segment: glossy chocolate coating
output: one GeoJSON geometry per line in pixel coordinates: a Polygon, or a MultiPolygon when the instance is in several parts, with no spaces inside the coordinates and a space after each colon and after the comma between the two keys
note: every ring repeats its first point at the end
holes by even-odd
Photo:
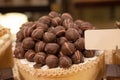
{"type": "Polygon", "coordinates": [[[28,37],[24,39],[22,43],[23,43],[22,47],[26,50],[34,48],[35,44],[34,40],[30,37],[28,37]]]}
{"type": "Polygon", "coordinates": [[[75,47],[73,43],[67,42],[66,42],[62,45],[61,49],[62,53],[67,56],[71,56],[75,51],[75,47]]]}
{"type": "Polygon", "coordinates": [[[72,16],[68,13],[63,13],[61,16],[61,17],[63,20],[68,19],[69,19],[73,20],[72,16]]]}
{"type": "Polygon", "coordinates": [[[53,18],[51,24],[53,25],[51,26],[57,27],[55,26],[61,25],[62,21],[60,17],[57,17],[53,18]]]}
{"type": "Polygon", "coordinates": [[[46,65],[50,68],[54,68],[58,66],[58,58],[54,55],[48,55],[48,57],[46,59],[46,65]]]}
{"type": "Polygon", "coordinates": [[[54,43],[47,43],[45,47],[45,52],[51,54],[55,54],[59,51],[60,47],[58,44],[54,43]]]}
{"type": "Polygon", "coordinates": [[[25,57],[28,61],[33,62],[34,61],[34,57],[36,53],[34,53],[36,52],[31,49],[30,49],[25,53],[25,57]]]}
{"type": "Polygon", "coordinates": [[[41,19],[40,17],[38,21],[41,23],[45,23],[44,24],[50,25],[51,22],[51,18],[48,16],[42,16],[41,19]]]}
{"type": "Polygon", "coordinates": [[[35,46],[35,50],[36,52],[40,52],[44,51],[44,50],[46,43],[42,41],[40,41],[36,43],[35,46]]]}
{"type": "Polygon", "coordinates": [[[58,26],[54,28],[54,32],[58,38],[59,37],[66,35],[65,34],[65,28],[62,26],[58,26]]]}
{"type": "Polygon", "coordinates": [[[66,42],[67,42],[69,41],[65,38],[67,37],[60,37],[57,41],[58,44],[61,45],[62,45],[66,42]]]}
{"type": "Polygon", "coordinates": [[[72,65],[72,61],[69,57],[65,56],[63,56],[59,58],[59,66],[62,68],[68,68],[72,65]]]}

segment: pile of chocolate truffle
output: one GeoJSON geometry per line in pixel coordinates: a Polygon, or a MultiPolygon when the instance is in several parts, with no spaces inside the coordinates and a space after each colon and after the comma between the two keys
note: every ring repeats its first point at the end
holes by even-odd
{"type": "Polygon", "coordinates": [[[28,22],[22,25],[19,31],[16,36],[17,37],[16,44],[14,52],[15,57],[20,59],[24,59],[24,58],[31,62],[35,62],[37,63],[33,66],[36,68],[42,67],[42,66],[46,65],[50,68],[54,68],[60,66],[58,67],[64,68],[68,68],[72,65],[74,64],[78,64],[84,62],[84,57],[88,58],[89,57],[93,57],[94,55],[94,51],[86,50],[85,51],[84,44],[84,31],[90,29],[94,29],[93,25],[92,25],[88,22],[87,22],[80,20],[73,20],[72,16],[68,13],[65,13],[61,14],[53,11],[46,15],[41,17],[36,21],[32,22],[28,22]]]}

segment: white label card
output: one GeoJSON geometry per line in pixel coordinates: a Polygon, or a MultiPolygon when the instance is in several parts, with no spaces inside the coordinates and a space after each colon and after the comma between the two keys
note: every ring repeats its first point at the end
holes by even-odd
{"type": "Polygon", "coordinates": [[[116,49],[116,47],[117,45],[119,50],[120,48],[120,29],[102,29],[98,30],[86,30],[85,33],[85,48],[88,50],[103,50],[116,49]]]}

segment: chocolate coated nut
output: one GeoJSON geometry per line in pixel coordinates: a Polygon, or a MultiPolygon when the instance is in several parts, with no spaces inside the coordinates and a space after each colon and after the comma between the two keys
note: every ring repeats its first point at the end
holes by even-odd
{"type": "Polygon", "coordinates": [[[33,59],[36,53],[31,49],[29,50],[25,53],[25,57],[28,61],[33,62],[34,60],[33,59]]]}
{"type": "Polygon", "coordinates": [[[61,16],[61,17],[63,20],[68,19],[69,19],[73,20],[72,16],[68,13],[63,13],[61,16]]]}
{"type": "Polygon", "coordinates": [[[95,55],[95,51],[93,50],[85,50],[83,53],[84,56],[88,58],[96,56],[95,55]]]}
{"type": "Polygon", "coordinates": [[[43,29],[43,31],[47,31],[48,27],[48,25],[37,21],[36,24],[36,28],[41,29],[43,29]]]}
{"type": "Polygon", "coordinates": [[[79,20],[75,20],[74,23],[75,23],[77,27],[81,28],[81,23],[82,25],[83,21],[78,19],[79,20]]]}
{"type": "Polygon", "coordinates": [[[56,28],[52,26],[48,28],[47,32],[54,33],[54,28],[56,28]]]}
{"type": "Polygon", "coordinates": [[[62,26],[58,26],[54,28],[54,32],[58,38],[59,37],[66,35],[65,34],[65,28],[62,26]]]}
{"type": "Polygon", "coordinates": [[[73,43],[67,42],[66,42],[62,45],[61,49],[62,53],[67,56],[71,56],[75,51],[75,47],[73,43]]]}
{"type": "Polygon", "coordinates": [[[23,24],[20,28],[21,29],[25,29],[23,28],[29,27],[36,28],[36,24],[35,26],[34,22],[27,22],[23,24]]]}
{"type": "Polygon", "coordinates": [[[52,23],[51,24],[55,27],[59,25],[61,25],[62,21],[60,17],[56,17],[52,19],[52,23]]]}
{"type": "Polygon", "coordinates": [[[45,52],[51,54],[57,54],[55,53],[59,52],[59,50],[60,46],[58,44],[54,43],[47,43],[45,47],[45,52]]]}
{"type": "Polygon", "coordinates": [[[60,37],[57,41],[58,44],[61,45],[62,45],[66,42],[67,42],[69,41],[65,38],[67,37],[60,37]]]}
{"type": "Polygon", "coordinates": [[[87,22],[83,22],[82,24],[81,22],[81,28],[80,26],[81,30],[85,31],[83,30],[93,29],[93,25],[91,23],[87,22]]]}
{"type": "Polygon", "coordinates": [[[52,18],[57,17],[59,17],[62,16],[58,13],[54,11],[52,11],[47,15],[50,16],[52,18]]]}
{"type": "Polygon", "coordinates": [[[50,25],[51,22],[51,18],[48,16],[42,16],[41,19],[40,17],[38,21],[41,23],[45,23],[44,24],[50,25]]]}
{"type": "Polygon", "coordinates": [[[21,30],[18,32],[17,31],[16,37],[18,41],[22,41],[24,38],[24,37],[21,30]]]}
{"type": "Polygon", "coordinates": [[[42,41],[40,41],[36,43],[35,46],[35,50],[36,52],[40,52],[44,51],[45,46],[46,44],[42,41]]]}
{"type": "Polygon", "coordinates": [[[46,59],[46,65],[50,68],[54,68],[58,66],[58,58],[54,55],[49,55],[46,59]]]}
{"type": "Polygon", "coordinates": [[[84,59],[81,52],[77,50],[77,52],[76,50],[72,57],[72,61],[74,64],[78,64],[79,63],[84,62],[84,59]]]}
{"type": "Polygon", "coordinates": [[[75,45],[76,49],[77,49],[81,51],[85,49],[85,47],[84,38],[80,38],[76,40],[75,45]]]}
{"type": "Polygon", "coordinates": [[[21,47],[17,47],[16,49],[15,47],[14,53],[15,57],[21,59],[23,59],[25,54],[25,50],[21,47]]]}
{"type": "Polygon", "coordinates": [[[37,29],[33,30],[31,37],[35,40],[38,41],[42,39],[44,33],[43,29],[37,29]]]}
{"type": "Polygon", "coordinates": [[[45,64],[46,54],[43,52],[38,52],[40,53],[36,53],[36,55],[34,57],[34,62],[36,62],[38,64],[44,65],[45,64]]]}
{"type": "Polygon", "coordinates": [[[69,57],[65,56],[63,56],[59,58],[59,66],[62,68],[68,68],[72,65],[72,61],[69,57]]]}
{"type": "Polygon", "coordinates": [[[35,43],[33,39],[30,37],[28,37],[23,40],[23,44],[22,47],[26,50],[34,48],[35,43]]]}
{"type": "Polygon", "coordinates": [[[74,42],[75,41],[80,37],[81,37],[79,33],[76,29],[72,28],[70,28],[66,31],[65,36],[65,37],[70,41],[74,42]]]}
{"type": "Polygon", "coordinates": [[[62,24],[65,28],[66,29],[67,29],[71,26],[73,26],[73,21],[70,19],[66,19],[62,21],[64,22],[62,24]]]}
{"type": "Polygon", "coordinates": [[[46,32],[45,32],[43,36],[44,41],[48,43],[53,42],[57,41],[56,40],[56,35],[54,33],[46,32]]]}

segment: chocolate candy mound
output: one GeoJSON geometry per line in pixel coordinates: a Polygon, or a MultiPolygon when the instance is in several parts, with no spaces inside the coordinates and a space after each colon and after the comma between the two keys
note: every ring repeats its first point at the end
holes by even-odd
{"type": "Polygon", "coordinates": [[[24,58],[30,62],[35,62],[34,68],[39,68],[45,65],[46,65],[50,68],[57,68],[55,67],[67,68],[71,67],[74,64],[84,63],[84,57],[89,58],[94,56],[94,51],[86,50],[85,51],[84,34],[85,30],[92,29],[94,29],[94,26],[88,22],[81,20],[80,19],[74,20],[70,13],[66,13],[60,14],[60,13],[53,11],[52,10],[49,14],[41,17],[37,20],[36,21],[24,23],[20,28],[20,29],[16,35],[17,41],[16,39],[16,44],[14,52],[15,57],[19,59],[24,59],[24,58]]]}

